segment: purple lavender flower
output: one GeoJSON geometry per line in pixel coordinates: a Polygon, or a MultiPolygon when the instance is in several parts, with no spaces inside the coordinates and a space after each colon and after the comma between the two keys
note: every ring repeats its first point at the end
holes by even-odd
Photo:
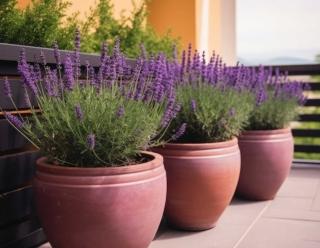
{"type": "Polygon", "coordinates": [[[191,59],[192,47],[191,43],[189,43],[188,48],[187,57],[186,72],[189,72],[191,67],[191,59]]]}
{"type": "Polygon", "coordinates": [[[193,99],[192,98],[191,102],[190,106],[191,104],[191,108],[192,112],[195,112],[196,110],[196,101],[193,99]]]}
{"type": "Polygon", "coordinates": [[[102,44],[101,51],[101,55],[100,60],[102,63],[107,55],[108,49],[108,48],[107,44],[108,43],[104,42],[102,44]]]}
{"type": "Polygon", "coordinates": [[[38,91],[34,77],[32,74],[32,67],[27,64],[29,63],[27,63],[24,49],[22,50],[21,50],[18,63],[18,70],[22,77],[23,81],[24,84],[30,88],[33,94],[36,95],[37,95],[38,91]]]}
{"type": "Polygon", "coordinates": [[[80,76],[80,72],[81,74],[80,67],[80,42],[81,44],[80,32],[77,28],[75,34],[75,39],[74,43],[75,47],[74,52],[74,72],[74,76],[77,80],[80,76]]]}
{"type": "Polygon", "coordinates": [[[174,135],[173,134],[171,138],[172,140],[176,140],[178,139],[185,133],[187,124],[185,123],[183,123],[178,130],[174,135]]]}
{"type": "Polygon", "coordinates": [[[180,106],[181,107],[179,104],[179,108],[178,110],[178,106],[175,105],[175,95],[173,91],[171,91],[169,96],[168,101],[166,108],[166,109],[162,118],[161,125],[162,128],[165,128],[169,123],[176,115],[180,110],[180,106]]]}
{"type": "Polygon", "coordinates": [[[236,111],[234,107],[232,107],[229,111],[229,115],[232,117],[234,117],[236,115],[236,111]]]}
{"type": "Polygon", "coordinates": [[[123,106],[120,106],[117,111],[116,113],[117,117],[122,118],[120,117],[124,116],[125,112],[125,110],[123,106]]]}
{"type": "Polygon", "coordinates": [[[200,56],[197,50],[195,50],[192,63],[192,69],[197,73],[199,72],[200,66],[200,56]]]}
{"type": "Polygon", "coordinates": [[[4,81],[4,93],[7,97],[11,98],[12,97],[12,93],[10,84],[7,76],[6,78],[5,76],[4,81]]]}
{"type": "Polygon", "coordinates": [[[174,108],[172,114],[172,119],[175,118],[176,118],[177,114],[180,112],[181,108],[181,104],[179,103],[177,103],[174,108]]]}
{"type": "Polygon", "coordinates": [[[15,127],[19,129],[22,129],[24,125],[24,124],[19,118],[15,116],[10,113],[5,112],[4,114],[6,119],[15,127]]]}
{"type": "Polygon", "coordinates": [[[184,73],[185,69],[186,57],[186,52],[185,49],[182,53],[181,67],[180,72],[180,79],[182,82],[184,73]]]}
{"type": "Polygon", "coordinates": [[[172,52],[173,60],[174,61],[176,62],[177,60],[178,55],[177,46],[175,43],[173,46],[172,52]]]}
{"type": "Polygon", "coordinates": [[[58,66],[59,68],[61,65],[61,57],[59,49],[57,42],[55,42],[53,46],[54,52],[54,56],[56,63],[58,66]]]}
{"type": "Polygon", "coordinates": [[[95,86],[97,86],[96,82],[95,71],[93,66],[89,66],[89,75],[90,85],[95,86]]]}
{"type": "Polygon", "coordinates": [[[90,133],[87,137],[87,146],[89,149],[90,150],[94,150],[96,141],[95,139],[95,135],[91,133],[91,135],[90,133]]]}
{"type": "Polygon", "coordinates": [[[55,96],[54,88],[52,84],[52,83],[48,77],[45,77],[44,82],[45,80],[45,87],[46,91],[49,96],[55,96]]]}
{"type": "Polygon", "coordinates": [[[46,61],[46,59],[43,51],[41,49],[40,53],[40,55],[41,63],[45,66],[47,64],[46,61]]]}
{"type": "Polygon", "coordinates": [[[267,96],[264,88],[260,88],[257,93],[256,98],[256,106],[260,106],[267,98],[267,96]]]}
{"type": "Polygon", "coordinates": [[[30,99],[27,87],[24,83],[23,85],[24,91],[24,101],[27,106],[27,107],[31,108],[32,104],[31,103],[31,99],[30,99]]]}
{"type": "Polygon", "coordinates": [[[143,43],[141,44],[140,45],[140,58],[144,59],[143,60],[147,59],[147,52],[145,47],[143,43]]]}
{"type": "Polygon", "coordinates": [[[75,114],[77,119],[81,121],[83,120],[83,114],[80,104],[77,104],[75,107],[75,114]]]}
{"type": "Polygon", "coordinates": [[[69,90],[72,90],[74,86],[73,68],[73,64],[70,55],[66,55],[64,63],[64,69],[66,82],[65,84],[65,88],[69,90]]]}

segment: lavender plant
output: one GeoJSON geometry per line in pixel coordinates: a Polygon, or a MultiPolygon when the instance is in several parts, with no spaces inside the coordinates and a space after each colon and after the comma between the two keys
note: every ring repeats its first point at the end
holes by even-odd
{"type": "MultiPolygon", "coordinates": [[[[50,160],[64,166],[93,167],[106,166],[120,166],[138,162],[142,159],[141,150],[164,143],[162,137],[167,127],[176,114],[175,107],[175,92],[173,86],[161,80],[162,74],[165,70],[166,58],[161,54],[155,58],[148,59],[141,55],[135,66],[129,66],[119,48],[119,42],[116,43],[112,54],[107,54],[104,48],[101,57],[101,66],[97,70],[87,63],[85,74],[86,78],[82,79],[79,54],[80,42],[79,34],[77,34],[74,54],[65,56],[63,63],[57,45],[55,45],[54,55],[57,63],[57,69],[51,68],[45,64],[44,57],[42,66],[27,64],[24,51],[21,53],[18,65],[26,92],[26,101],[31,105],[31,97],[35,97],[37,107],[30,105],[33,114],[27,118],[5,113],[7,120],[33,144],[43,152],[50,160]]],[[[12,99],[11,89],[7,80],[4,90],[7,96],[12,99]]],[[[178,133],[172,136],[177,137],[178,133]]]]}
{"type": "Polygon", "coordinates": [[[290,122],[296,119],[298,115],[298,106],[303,105],[306,99],[303,93],[305,85],[300,82],[289,80],[286,74],[281,74],[277,68],[273,76],[272,69],[267,69],[261,66],[258,70],[252,69],[251,70],[247,69],[246,75],[247,85],[250,90],[255,96],[256,99],[253,110],[250,116],[249,125],[245,128],[248,130],[268,130],[285,128],[289,126],[290,122]]]}
{"type": "Polygon", "coordinates": [[[210,59],[209,63],[206,63],[205,54],[200,55],[196,50],[192,57],[191,46],[189,46],[188,52],[183,51],[181,63],[176,60],[171,63],[171,70],[175,72],[172,74],[175,75],[174,79],[177,90],[177,102],[181,104],[181,109],[176,118],[172,123],[170,128],[176,130],[182,123],[186,123],[186,129],[184,133],[176,142],[192,143],[211,142],[217,142],[229,140],[238,135],[248,122],[249,114],[252,108],[253,97],[244,85],[243,77],[244,67],[229,68],[223,63],[222,59],[214,54],[210,59]]]}

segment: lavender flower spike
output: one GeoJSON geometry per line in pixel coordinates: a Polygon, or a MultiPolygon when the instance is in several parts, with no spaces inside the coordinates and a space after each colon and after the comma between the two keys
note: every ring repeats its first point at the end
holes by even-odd
{"type": "Polygon", "coordinates": [[[6,119],[14,126],[19,129],[22,129],[24,124],[19,118],[15,116],[10,113],[6,113],[6,111],[4,114],[6,119]]]}
{"type": "Polygon", "coordinates": [[[116,114],[118,118],[119,116],[119,118],[122,117],[125,113],[125,111],[123,106],[119,107],[119,108],[116,114]]]}
{"type": "Polygon", "coordinates": [[[75,114],[77,119],[81,121],[83,120],[83,114],[80,104],[77,104],[75,107],[75,114]]]}
{"type": "Polygon", "coordinates": [[[66,79],[66,83],[65,87],[69,90],[72,90],[74,85],[73,68],[73,64],[71,59],[69,55],[67,55],[65,59],[64,66],[65,75],[66,79]]]}
{"type": "Polygon", "coordinates": [[[235,108],[233,107],[229,110],[229,114],[231,117],[235,116],[236,112],[235,108]]]}
{"type": "Polygon", "coordinates": [[[187,124],[185,123],[183,123],[178,130],[172,137],[172,140],[176,140],[180,138],[185,132],[187,124]]]}
{"type": "Polygon", "coordinates": [[[196,102],[193,98],[191,101],[191,108],[192,112],[195,112],[196,110],[196,102]]]}
{"type": "Polygon", "coordinates": [[[61,57],[59,49],[57,42],[55,42],[53,46],[54,51],[54,55],[57,65],[60,66],[61,64],[61,57]]]}
{"type": "Polygon", "coordinates": [[[94,150],[95,146],[95,135],[91,133],[91,135],[90,133],[87,137],[87,146],[90,150],[94,150]]]}
{"type": "Polygon", "coordinates": [[[12,94],[10,84],[8,80],[8,77],[5,77],[4,80],[4,93],[7,97],[11,98],[12,96],[12,94]]]}

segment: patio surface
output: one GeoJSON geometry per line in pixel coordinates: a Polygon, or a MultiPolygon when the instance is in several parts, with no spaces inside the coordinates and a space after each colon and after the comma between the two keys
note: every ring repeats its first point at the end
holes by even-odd
{"type": "MultiPolygon", "coordinates": [[[[294,166],[289,177],[283,185],[277,196],[273,201],[255,202],[246,201],[235,199],[229,207],[225,211],[216,227],[210,230],[201,232],[190,232],[178,231],[170,228],[163,222],[154,240],[148,248],[258,248],[320,248],[320,167],[314,167],[294,166]]],[[[50,244],[45,244],[38,248],[51,248],[50,244]]]]}

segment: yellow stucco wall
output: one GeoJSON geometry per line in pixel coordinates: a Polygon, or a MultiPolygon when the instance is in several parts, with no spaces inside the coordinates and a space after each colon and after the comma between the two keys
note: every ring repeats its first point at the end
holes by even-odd
{"type": "Polygon", "coordinates": [[[149,15],[148,22],[158,33],[162,34],[170,30],[174,36],[180,36],[183,47],[187,47],[188,43],[192,43],[196,47],[196,9],[195,0],[152,0],[148,5],[149,15]]]}
{"type": "MultiPolygon", "coordinates": [[[[187,48],[188,43],[192,43],[193,47],[200,50],[204,49],[209,55],[214,50],[223,56],[225,61],[229,64],[234,64],[236,59],[236,38],[235,9],[236,0],[151,0],[148,4],[148,9],[149,13],[148,22],[155,30],[158,34],[163,34],[170,29],[173,36],[181,38],[182,48],[187,48]]],[[[69,0],[72,4],[68,11],[70,13],[79,12],[81,18],[85,18],[85,13],[89,13],[89,8],[97,3],[99,0],[69,0]]],[[[116,18],[130,13],[133,8],[133,0],[110,0],[114,6],[114,15],[116,18]]],[[[25,7],[32,0],[17,0],[20,7],[25,7]]],[[[137,5],[144,0],[134,0],[137,5]]]]}
{"type": "MultiPolygon", "coordinates": [[[[69,0],[70,3],[71,1],[71,6],[69,7],[68,12],[69,14],[77,12],[79,12],[79,14],[80,18],[84,18],[89,11],[90,7],[91,7],[95,6],[98,2],[98,0],[69,0]]],[[[111,2],[114,6],[114,15],[116,18],[122,16],[120,15],[125,15],[130,14],[133,8],[132,0],[112,0],[111,2]]],[[[18,0],[18,5],[20,8],[24,8],[29,4],[31,3],[31,0],[18,0]]],[[[135,0],[135,2],[138,6],[142,0],[135,0]]]]}

